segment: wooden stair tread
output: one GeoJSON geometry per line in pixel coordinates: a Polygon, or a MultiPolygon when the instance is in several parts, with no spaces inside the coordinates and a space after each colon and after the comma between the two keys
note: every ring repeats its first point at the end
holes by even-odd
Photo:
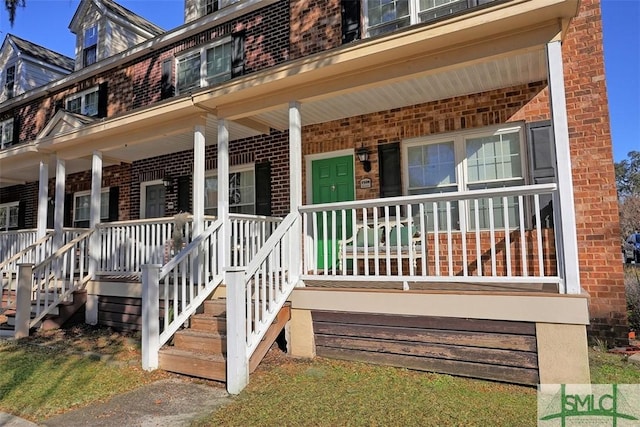
{"type": "Polygon", "coordinates": [[[187,351],[169,347],[163,347],[159,353],[159,367],[165,370],[182,374],[219,381],[226,381],[226,359],[220,354],[205,354],[191,351],[187,351]]]}
{"type": "Polygon", "coordinates": [[[185,336],[199,337],[203,338],[214,337],[226,337],[226,335],[222,334],[218,331],[209,331],[187,328],[189,329],[184,329],[177,331],[175,335],[179,334],[185,336]]]}

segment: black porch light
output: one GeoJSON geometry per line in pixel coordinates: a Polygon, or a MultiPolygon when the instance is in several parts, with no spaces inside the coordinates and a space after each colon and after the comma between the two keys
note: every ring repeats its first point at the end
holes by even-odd
{"type": "Polygon", "coordinates": [[[362,164],[365,172],[369,172],[371,169],[371,163],[369,160],[369,152],[368,148],[362,145],[361,147],[356,149],[356,154],[359,160],[362,164]]]}

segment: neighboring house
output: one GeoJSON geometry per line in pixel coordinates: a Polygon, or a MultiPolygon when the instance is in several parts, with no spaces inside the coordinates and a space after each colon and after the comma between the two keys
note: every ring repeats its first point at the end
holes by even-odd
{"type": "MultiPolygon", "coordinates": [[[[0,105],[0,114],[20,118],[19,142],[0,153],[0,208],[23,202],[26,241],[64,251],[66,270],[50,259],[35,268],[47,270],[65,292],[87,287],[87,322],[143,330],[143,365],[227,380],[233,393],[242,388],[265,343],[270,344],[286,319],[289,351],[298,356],[326,355],[527,384],[589,381],[586,333],[612,341],[626,338],[626,309],[619,251],[617,206],[604,74],[600,9],[598,0],[474,1],[429,2],[404,0],[390,2],[255,0],[185,1],[185,26],[144,39],[120,53],[108,51],[108,28],[135,26],[152,30],[137,17],[105,0],[82,1],[70,27],[78,35],[76,72],[0,105]],[[170,349],[157,351],[206,299],[226,293],[227,362],[170,349]],[[188,225],[172,225],[174,214],[192,212],[188,225]],[[77,65],[92,55],[96,45],[95,65],[77,65]],[[97,40],[86,31],[98,21],[97,40]]],[[[192,332],[195,347],[213,347],[205,337],[192,332]]],[[[29,244],[0,246],[10,256],[29,244]]]]}

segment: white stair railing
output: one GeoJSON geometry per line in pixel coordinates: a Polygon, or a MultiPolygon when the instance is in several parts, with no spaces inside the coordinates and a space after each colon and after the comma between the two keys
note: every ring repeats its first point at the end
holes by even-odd
{"type": "Polygon", "coordinates": [[[25,248],[34,244],[37,240],[37,231],[35,230],[0,231],[0,260],[5,260],[20,252],[25,248]]]}
{"type": "Polygon", "coordinates": [[[158,351],[189,318],[222,281],[222,267],[217,263],[218,255],[219,235],[222,225],[222,221],[215,221],[201,234],[197,236],[181,251],[164,266],[148,264],[142,265],[142,365],[144,370],[152,370],[158,368],[158,351]],[[162,301],[162,314],[160,307],[162,301]]]}
{"type": "Polygon", "coordinates": [[[246,268],[231,268],[227,272],[227,388],[230,393],[237,394],[248,384],[248,368],[249,360],[281,309],[295,286],[298,278],[293,276],[292,260],[299,259],[300,241],[301,237],[298,230],[299,214],[295,212],[288,215],[256,254],[246,268]]]}

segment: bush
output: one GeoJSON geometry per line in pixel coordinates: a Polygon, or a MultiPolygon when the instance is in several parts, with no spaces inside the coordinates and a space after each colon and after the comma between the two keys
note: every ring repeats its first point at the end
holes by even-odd
{"type": "Polygon", "coordinates": [[[640,269],[634,266],[627,266],[625,269],[625,286],[627,302],[628,320],[630,329],[635,331],[640,332],[640,269]]]}

